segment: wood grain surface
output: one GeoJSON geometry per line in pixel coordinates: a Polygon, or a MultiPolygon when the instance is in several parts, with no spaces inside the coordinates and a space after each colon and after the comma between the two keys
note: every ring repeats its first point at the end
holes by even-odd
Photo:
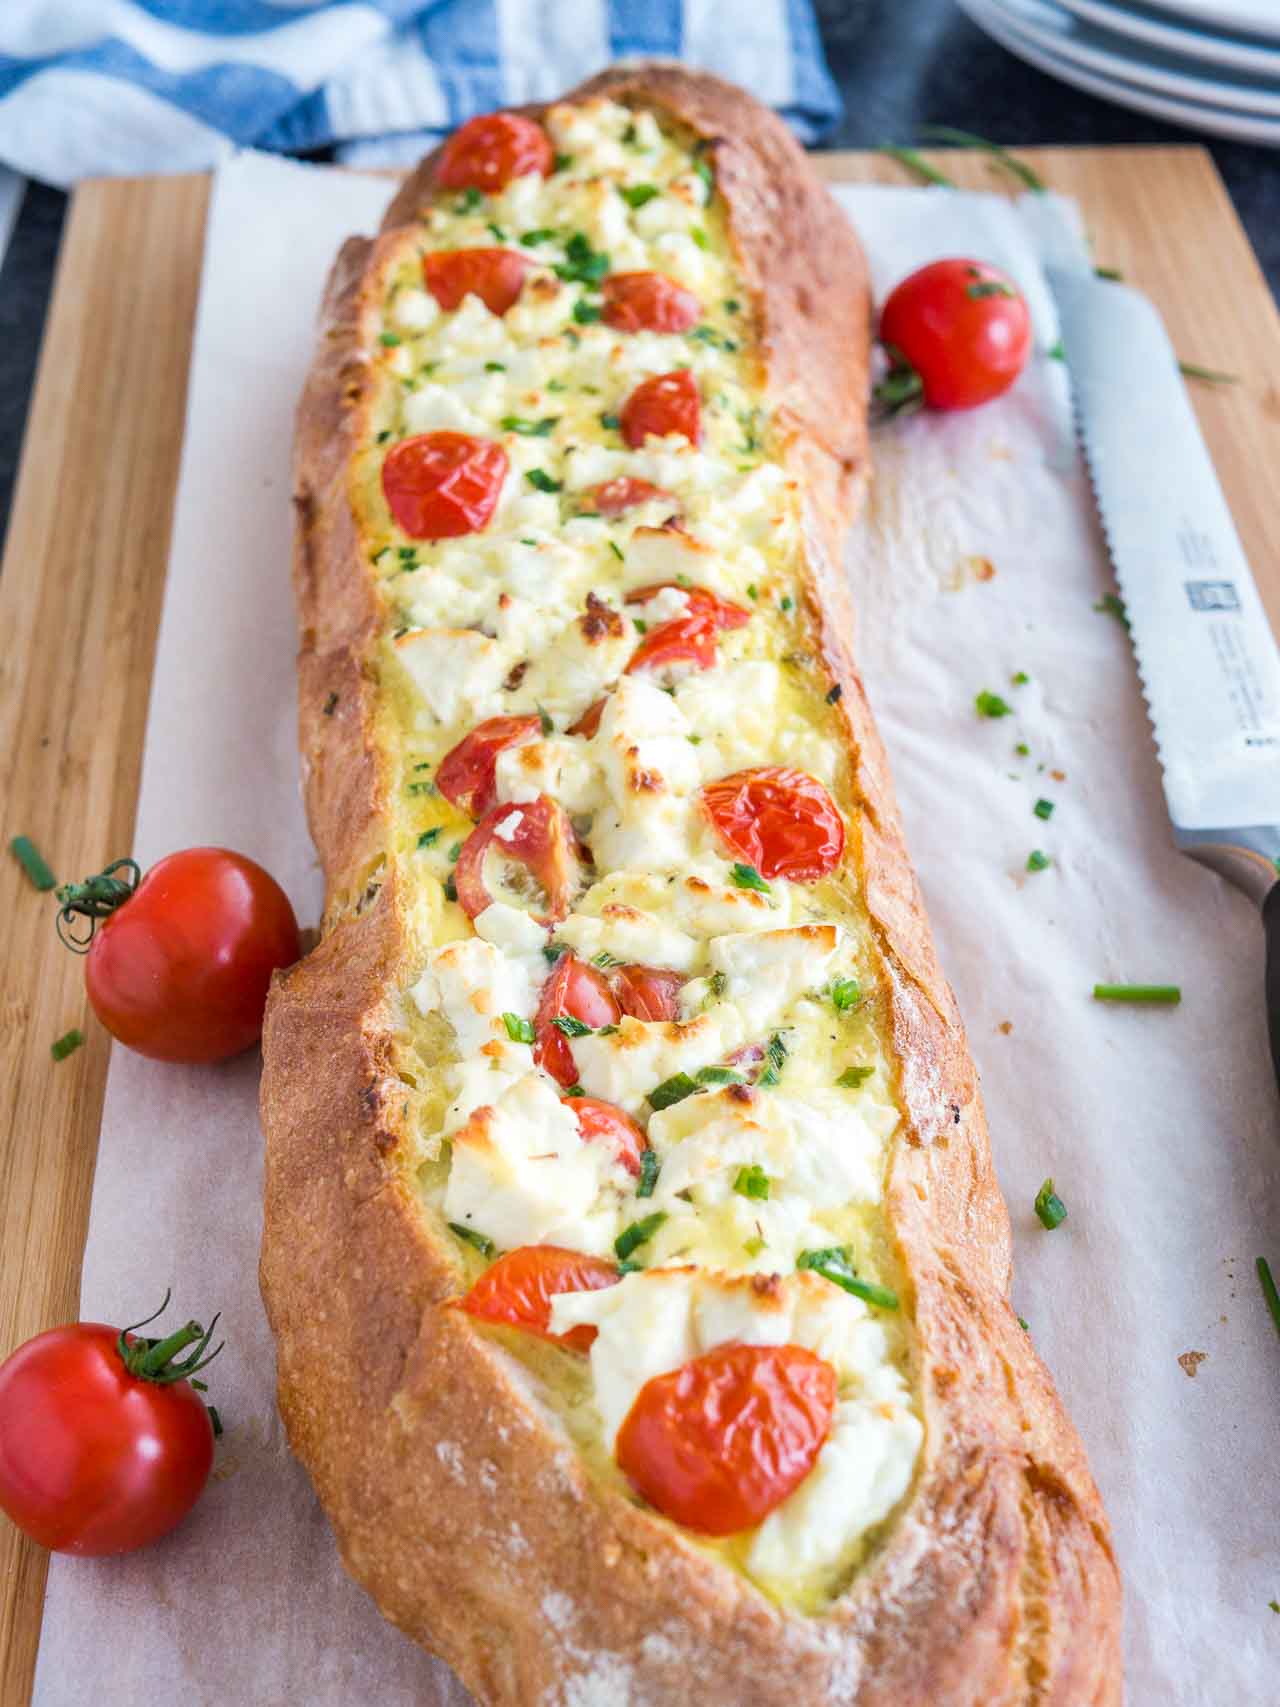
{"type": "MultiPolygon", "coordinates": [[[[15,833],[31,835],[61,880],[84,875],[130,849],[180,450],[208,193],[206,177],[86,183],[75,195],[63,245],[22,457],[0,582],[0,821],[5,845],[15,833]]],[[[1183,359],[1241,376],[1235,385],[1192,385],[1198,414],[1272,620],[1280,628],[1280,563],[1275,471],[1280,465],[1280,317],[1209,156],[1197,147],[1019,149],[1052,187],[1080,201],[1100,261],[1152,296],[1183,359]]],[[[55,941],[52,898],[37,894],[6,852],[0,861],[0,1320],[0,1357],[41,1328],[74,1318],[108,1058],[108,1040],[86,1011],[80,964],[55,941]],[[87,1045],[58,1065],[48,1046],[74,1025],[82,1027],[87,1045]]],[[[39,1633],[47,1558],[0,1517],[0,1704],[17,1707],[29,1699],[39,1633]]],[[[906,183],[912,175],[885,157],[832,153],[814,159],[827,178],[906,183]]],[[[938,150],[927,157],[967,189],[1018,189],[983,156],[938,150]]]]}

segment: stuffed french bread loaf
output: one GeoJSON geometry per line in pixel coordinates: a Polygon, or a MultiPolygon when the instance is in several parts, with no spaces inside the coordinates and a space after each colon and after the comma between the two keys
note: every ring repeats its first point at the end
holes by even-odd
{"type": "Polygon", "coordinates": [[[261,1281],[278,1347],[280,1409],[352,1571],[389,1618],[452,1665],[480,1702],[515,1707],[783,1706],[1080,1707],[1120,1701],[1119,1584],[1106,1523],[1080,1444],[1008,1300],[1011,1247],[973,1069],[904,847],[883,753],[853,662],[841,547],[865,484],[869,296],[857,241],[781,123],[737,89],[671,67],[610,71],[550,107],[471,122],[405,182],[376,241],[346,244],[331,279],[297,432],[296,483],[302,745],[308,810],[328,889],[322,941],[272,992],[263,1044],[267,1183],[261,1281]]]}

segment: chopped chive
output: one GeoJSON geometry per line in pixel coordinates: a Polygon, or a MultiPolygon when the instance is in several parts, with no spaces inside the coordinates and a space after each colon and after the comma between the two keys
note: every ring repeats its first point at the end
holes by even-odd
{"type": "Polygon", "coordinates": [[[567,1038],[574,1039],[584,1037],[592,1034],[593,1028],[571,1014],[563,1014],[553,1017],[552,1024],[567,1038]]]}
{"type": "Polygon", "coordinates": [[[1062,340],[1060,339],[1045,351],[1047,358],[1062,362],[1066,362],[1066,353],[1062,340]]]}
{"type": "Polygon", "coordinates": [[[1157,1005],[1178,1005],[1182,999],[1180,986],[1158,985],[1095,984],[1092,991],[1094,1000],[1157,1005]]]}
{"type": "Polygon", "coordinates": [[[441,827],[437,826],[424,831],[419,835],[416,846],[419,850],[433,845],[441,833],[441,827]]]}
{"type": "Polygon", "coordinates": [[[973,133],[947,126],[926,125],[919,127],[920,133],[933,140],[987,153],[996,162],[1016,177],[1030,190],[1037,193],[1045,193],[1047,186],[1033,168],[1002,146],[973,133]]]}
{"type": "Polygon", "coordinates": [[[1267,1260],[1261,1256],[1256,1259],[1256,1269],[1264,1299],[1278,1333],[1280,1333],[1280,1296],[1267,1260]]]}
{"type": "Polygon", "coordinates": [[[730,298],[723,301],[722,307],[726,313],[732,315],[737,314],[740,310],[740,304],[736,299],[730,298]]]}
{"type": "Polygon", "coordinates": [[[743,1249],[748,1258],[753,1258],[766,1248],[766,1241],[762,1236],[756,1235],[744,1241],[743,1249]]]}
{"type": "Polygon", "coordinates": [[[1049,856],[1039,849],[1035,849],[1029,854],[1026,864],[1026,871],[1034,873],[1041,872],[1049,868],[1052,862],[1049,856]]]}
{"type": "Polygon", "coordinates": [[[611,412],[604,412],[599,417],[601,424],[608,430],[617,430],[620,426],[620,417],[617,413],[611,412]]]}
{"type": "Polygon", "coordinates": [[[56,877],[29,837],[20,834],[10,841],[10,851],[19,862],[32,885],[41,892],[51,891],[56,885],[56,877]]]}
{"type": "Polygon", "coordinates": [[[831,991],[832,1002],[838,1011],[845,1011],[856,1008],[861,1004],[863,997],[859,981],[851,977],[839,980],[833,984],[831,991]]]}
{"type": "Polygon", "coordinates": [[[667,1212],[655,1211],[650,1215],[632,1223],[622,1231],[614,1241],[615,1253],[620,1261],[625,1262],[637,1248],[648,1241],[659,1229],[667,1219],[667,1212]]]}
{"type": "Polygon", "coordinates": [[[875,1070],[873,1066],[860,1065],[849,1067],[837,1077],[835,1083],[839,1088],[855,1089],[861,1087],[873,1074],[875,1070]]]}
{"type": "Polygon", "coordinates": [[[533,1044],[535,1040],[535,1031],[531,1021],[510,1011],[502,1013],[503,1022],[510,1040],[514,1042],[533,1044]]]}
{"type": "Polygon", "coordinates": [[[536,708],[539,719],[540,731],[543,737],[551,736],[555,727],[550,715],[539,702],[536,708]]]}
{"type": "Polygon", "coordinates": [[[1047,822],[1052,816],[1055,809],[1055,803],[1044,798],[1038,798],[1033,807],[1034,816],[1047,822]]]}
{"type": "Polygon", "coordinates": [[[794,599],[789,595],[784,595],[779,601],[779,609],[784,612],[788,612],[794,607],[794,599]]]}
{"type": "Polygon", "coordinates": [[[402,342],[401,336],[393,332],[385,331],[379,335],[379,343],[386,347],[391,348],[399,346],[402,342]]]}
{"type": "Polygon", "coordinates": [[[767,1087],[775,1086],[780,1080],[781,1074],[787,1058],[787,1047],[780,1033],[774,1033],[766,1047],[765,1054],[767,1065],[757,1081],[759,1085],[767,1087]]]}
{"type": "Polygon", "coordinates": [[[1012,714],[1012,708],[1000,695],[983,689],[975,697],[975,709],[978,715],[985,718],[999,718],[1012,714]]]}
{"type": "Polygon", "coordinates": [[[735,862],[731,869],[731,879],[737,887],[767,894],[771,893],[771,885],[754,866],[741,862],[735,862]]]}
{"type": "Polygon", "coordinates": [[[494,222],[489,222],[487,228],[498,243],[505,243],[507,239],[507,235],[503,229],[494,222]]]}
{"type": "Polygon", "coordinates": [[[699,1083],[705,1085],[725,1085],[745,1082],[744,1075],[735,1069],[718,1066],[707,1066],[698,1070],[694,1076],[699,1083]]]}
{"type": "Polygon", "coordinates": [[[455,877],[451,874],[446,880],[443,887],[446,898],[451,902],[457,902],[458,898],[455,877]]]}
{"type": "Polygon", "coordinates": [[[611,540],[607,542],[611,551],[619,561],[625,561],[625,557],[622,550],[615,541],[611,540]]]}
{"type": "Polygon", "coordinates": [[[758,588],[755,583],[751,583],[746,587],[747,596],[754,601],[758,600],[759,594],[758,588]]]}
{"type": "Polygon", "coordinates": [[[553,171],[557,173],[568,169],[572,162],[573,158],[570,154],[558,153],[554,155],[553,167],[553,171]]]}
{"type": "Polygon", "coordinates": [[[1092,607],[1094,611],[1112,616],[1128,630],[1131,626],[1127,615],[1127,611],[1123,600],[1113,593],[1107,592],[1092,607]]]}
{"type": "Polygon", "coordinates": [[[709,191],[714,191],[715,185],[714,169],[709,161],[699,153],[695,158],[692,164],[692,169],[703,182],[709,191]]]}
{"type": "Polygon", "coordinates": [[[558,942],[551,942],[543,945],[542,952],[549,963],[553,964],[569,951],[566,944],[558,942]]]}
{"type": "Polygon", "coordinates": [[[633,625],[639,635],[645,635],[648,630],[648,622],[641,618],[636,617],[632,619],[633,625]]]}
{"type": "Polygon", "coordinates": [[[1015,747],[1015,753],[1019,756],[1029,756],[1030,750],[1029,745],[1024,742],[1018,742],[1015,747]]]}
{"type": "Polygon", "coordinates": [[[1047,1178],[1038,1192],[1034,1203],[1035,1211],[1043,1226],[1048,1230],[1052,1230],[1061,1224],[1068,1216],[1065,1205],[1055,1192],[1053,1178],[1047,1178]]]}
{"type": "Polygon", "coordinates": [[[633,210],[641,208],[649,202],[659,196],[660,192],[656,186],[651,184],[642,184],[634,186],[619,186],[619,194],[633,210]]]}
{"type": "MultiPolygon", "coordinates": [[[[706,251],[710,245],[706,231],[701,227],[691,227],[688,234],[698,248],[706,251]]],[[[731,344],[726,339],[724,347],[736,349],[736,344],[731,344]]]]}
{"type": "Polygon", "coordinates": [[[553,479],[541,468],[536,468],[526,472],[526,480],[536,489],[545,493],[559,493],[562,489],[562,483],[553,479]]]}
{"type": "Polygon", "coordinates": [[[590,957],[592,964],[602,969],[607,969],[621,964],[617,957],[606,950],[601,950],[590,957]]]}
{"type": "Polygon", "coordinates": [[[463,842],[455,842],[448,851],[448,857],[451,862],[456,862],[460,855],[463,846],[463,842]]]}
{"type": "Polygon", "coordinates": [[[472,212],[480,206],[485,199],[484,193],[478,188],[474,186],[470,186],[462,191],[458,201],[454,205],[454,211],[458,213],[472,212]]]}
{"type": "MultiPolygon", "coordinates": [[[[385,429],[378,432],[376,436],[376,443],[383,444],[387,442],[392,436],[391,429],[385,429]]],[[[377,559],[375,556],[374,560],[376,563],[377,559]]]]}
{"type": "Polygon", "coordinates": [[[83,1033],[78,1028],[73,1028],[51,1044],[51,1056],[55,1062],[60,1062],[84,1044],[83,1033]]]}
{"type": "Polygon", "coordinates": [[[766,1200],[770,1197],[770,1181],[763,1168],[758,1164],[741,1167],[734,1181],[733,1190],[738,1194],[751,1199],[766,1200]]]}
{"type": "Polygon", "coordinates": [[[640,1154],[640,1178],[636,1188],[636,1197],[641,1198],[652,1198],[661,1166],[657,1152],[647,1146],[640,1154]]]}
{"type": "Polygon", "coordinates": [[[1030,1332],[1030,1326],[1028,1322],[1019,1315],[1017,1318],[1019,1324],[1025,1332],[1030,1332]]]}
{"type": "Polygon", "coordinates": [[[451,1222],[447,1224],[451,1232],[460,1239],[471,1246],[486,1257],[493,1255],[496,1248],[493,1240],[474,1229],[464,1225],[451,1222]]]}
{"type": "Polygon", "coordinates": [[[489,372],[506,372],[506,364],[497,360],[484,362],[484,371],[489,372]]]}
{"type": "Polygon", "coordinates": [[[567,282],[578,282],[594,285],[610,271],[610,258],[607,253],[594,251],[587,236],[581,232],[574,232],[565,246],[565,261],[554,268],[557,276],[567,282]]]}
{"type": "Polygon", "coordinates": [[[515,416],[503,416],[500,422],[501,430],[527,437],[548,437],[558,423],[559,417],[546,417],[535,421],[515,416]]]}
{"type": "Polygon", "coordinates": [[[563,1093],[565,1097],[574,1098],[584,1097],[586,1093],[583,1086],[578,1082],[566,1088],[563,1093]]]}
{"type": "Polygon", "coordinates": [[[722,971],[718,970],[712,973],[708,981],[711,994],[717,998],[723,997],[728,987],[728,976],[722,971]]]}
{"type": "Polygon", "coordinates": [[[1094,273],[1096,277],[1113,282],[1123,281],[1124,274],[1118,269],[1100,266],[1095,266],[1094,273]]]}
{"type": "Polygon", "coordinates": [[[899,1299],[892,1289],[858,1279],[853,1267],[851,1247],[844,1246],[802,1251],[798,1257],[796,1264],[798,1270],[809,1270],[857,1297],[880,1308],[894,1310],[899,1309],[899,1299]]]}
{"type": "Polygon", "coordinates": [[[1019,670],[1011,678],[1013,685],[1018,686],[1029,684],[1031,678],[1027,672],[1019,670]]]}
{"type": "Polygon", "coordinates": [[[434,796],[438,792],[435,784],[427,779],[409,783],[405,791],[411,797],[426,796],[434,796]]]}
{"type": "Polygon", "coordinates": [[[601,306],[588,302],[585,298],[579,298],[573,305],[572,314],[574,321],[579,324],[593,324],[599,322],[602,317],[602,310],[601,306]]]}
{"type": "Polygon", "coordinates": [[[680,1072],[663,1081],[648,1093],[647,1101],[654,1110],[661,1110],[673,1105],[696,1093],[699,1087],[696,1081],[686,1073],[680,1072]]]}
{"type": "Polygon", "coordinates": [[[1213,384],[1234,384],[1240,382],[1240,376],[1232,373],[1211,369],[1184,361],[1178,361],[1179,372],[1185,377],[1213,384]]]}
{"type": "Polygon", "coordinates": [[[522,246],[535,246],[552,239],[556,235],[552,228],[536,228],[523,233],[519,240],[522,246]]]}
{"type": "Polygon", "coordinates": [[[997,279],[980,279],[970,282],[966,287],[966,296],[971,299],[978,300],[995,297],[1016,298],[1017,291],[1005,281],[997,279]]]}
{"type": "Polygon", "coordinates": [[[922,179],[931,184],[953,189],[957,187],[953,181],[923,158],[915,149],[905,146],[885,144],[878,147],[875,151],[894,159],[903,166],[919,174],[922,179]]]}

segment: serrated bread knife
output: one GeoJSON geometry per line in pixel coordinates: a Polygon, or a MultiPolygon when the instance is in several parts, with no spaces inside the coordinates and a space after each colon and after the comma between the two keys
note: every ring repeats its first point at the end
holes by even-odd
{"type": "Polygon", "coordinates": [[[1163,772],[1164,791],[1177,847],[1237,884],[1262,907],[1267,947],[1265,986],[1272,1058],[1280,1084],[1280,810],[1280,654],[1195,417],[1168,337],[1154,307],[1137,291],[1095,277],[1090,268],[1050,266],[1046,271],[1058,309],[1080,436],[1125,607],[1163,772]]]}

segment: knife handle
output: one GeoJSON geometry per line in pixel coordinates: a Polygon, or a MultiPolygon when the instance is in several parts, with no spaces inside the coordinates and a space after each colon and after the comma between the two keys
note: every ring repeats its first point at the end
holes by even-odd
{"type": "Polygon", "coordinates": [[[1270,1046],[1278,1086],[1280,1086],[1280,881],[1269,889],[1263,908],[1266,951],[1265,989],[1270,1046]]]}

